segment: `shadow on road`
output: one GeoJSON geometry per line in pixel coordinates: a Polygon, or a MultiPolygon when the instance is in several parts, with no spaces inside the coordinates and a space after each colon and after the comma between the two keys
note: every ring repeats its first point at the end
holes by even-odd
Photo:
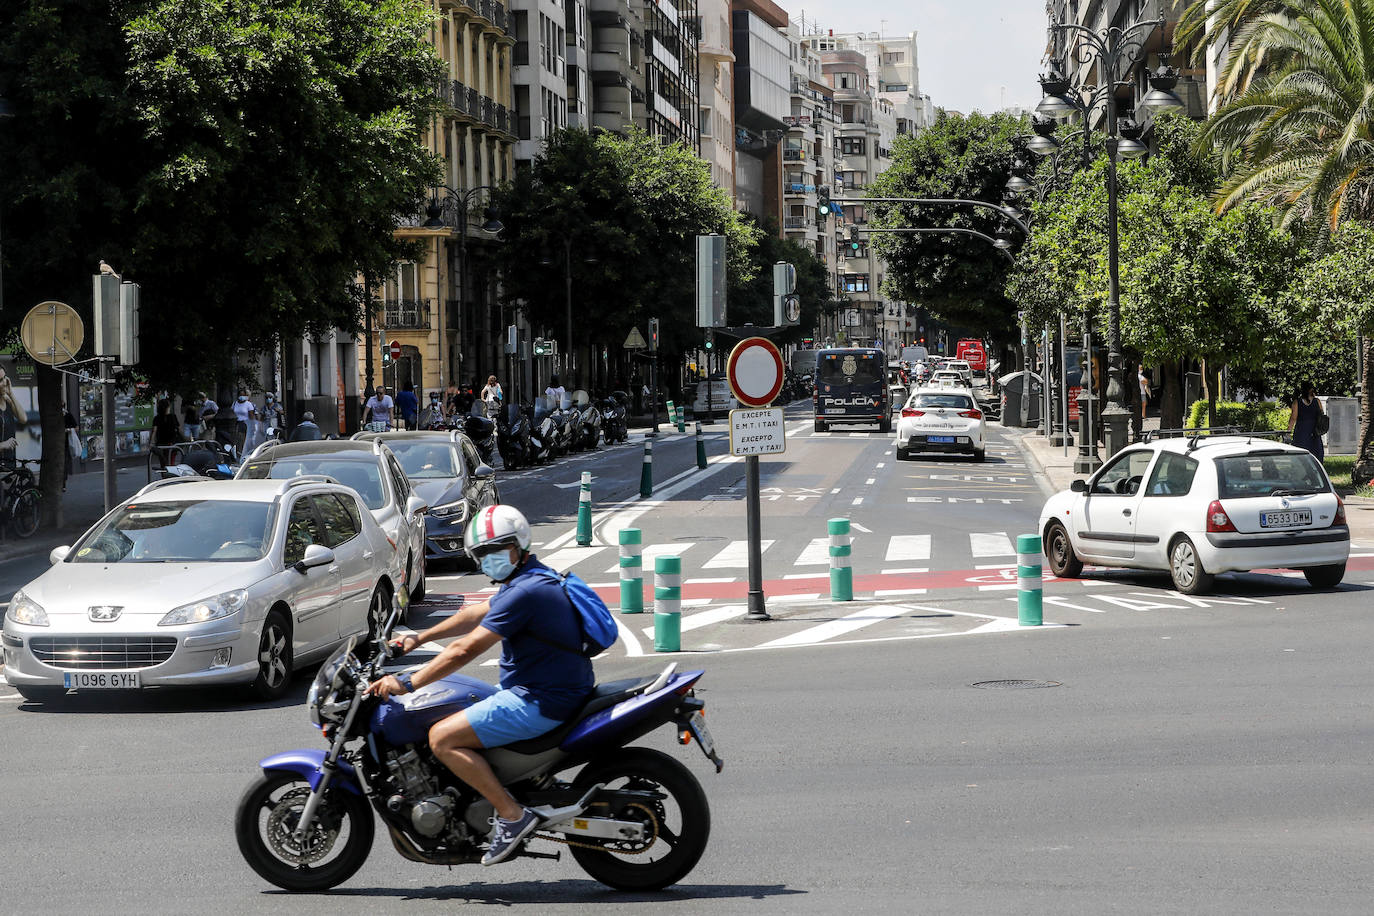
{"type": "MultiPolygon", "coordinates": [[[[395,888],[337,888],[329,892],[330,896],[450,901],[473,904],[509,905],[547,903],[594,903],[604,907],[703,900],[755,899],[806,894],[807,891],[778,885],[677,885],[659,892],[630,892],[614,890],[592,880],[565,879],[560,881],[499,883],[453,886],[438,886],[419,889],[395,888]]],[[[264,893],[295,897],[299,895],[273,890],[264,893]]]]}

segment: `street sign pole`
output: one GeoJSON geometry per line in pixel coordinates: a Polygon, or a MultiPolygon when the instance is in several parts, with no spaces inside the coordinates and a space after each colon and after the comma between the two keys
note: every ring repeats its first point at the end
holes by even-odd
{"type": "MultiPolygon", "coordinates": [[[[781,390],[784,374],[781,354],[776,346],[765,338],[753,337],[742,341],[734,347],[727,361],[727,377],[733,393],[744,409],[731,412],[731,453],[746,455],[746,497],[748,552],[748,582],[747,619],[760,621],[772,619],[766,609],[762,580],[762,548],[759,451],[782,451],[785,442],[765,444],[768,425],[765,418],[769,411],[758,410],[771,404],[781,390]],[[736,416],[747,417],[749,435],[735,440],[736,416]]],[[[781,410],[777,409],[775,432],[781,433],[781,410]]]]}
{"type": "Polygon", "coordinates": [[[759,455],[748,455],[746,459],[746,481],[748,560],[748,584],[747,617],[752,620],[766,620],[771,619],[766,610],[762,581],[760,480],[759,455]]]}

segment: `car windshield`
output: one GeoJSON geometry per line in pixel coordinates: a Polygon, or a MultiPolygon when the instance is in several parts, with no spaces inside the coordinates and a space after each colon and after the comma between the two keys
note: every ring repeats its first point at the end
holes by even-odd
{"type": "Polygon", "coordinates": [[[968,396],[955,393],[919,393],[912,397],[907,406],[917,408],[938,408],[967,409],[972,408],[974,405],[968,396]]]}
{"type": "Polygon", "coordinates": [[[123,506],[79,541],[70,554],[70,562],[84,563],[250,562],[261,559],[270,545],[275,512],[273,503],[220,500],[185,500],[180,501],[136,502],[123,506]]]}
{"type": "Polygon", "coordinates": [[[885,364],[879,359],[877,352],[858,351],[853,353],[826,353],[818,360],[819,380],[823,385],[872,384],[885,384],[884,379],[885,364]]]}
{"type": "Polygon", "coordinates": [[[1329,491],[1330,485],[1321,467],[1309,452],[1273,452],[1222,457],[1216,460],[1219,494],[1221,498],[1237,498],[1303,495],[1329,491]]]}
{"type": "Polygon", "coordinates": [[[457,466],[453,448],[445,441],[405,440],[389,440],[387,444],[396,455],[404,473],[410,480],[455,478],[462,475],[457,466]]]}
{"type": "Polygon", "coordinates": [[[386,503],[386,493],[381,481],[381,472],[376,461],[370,457],[366,460],[349,460],[324,455],[287,457],[272,461],[260,460],[248,462],[240,473],[241,477],[249,479],[286,479],[306,475],[326,475],[358,492],[370,510],[381,509],[386,503]]]}

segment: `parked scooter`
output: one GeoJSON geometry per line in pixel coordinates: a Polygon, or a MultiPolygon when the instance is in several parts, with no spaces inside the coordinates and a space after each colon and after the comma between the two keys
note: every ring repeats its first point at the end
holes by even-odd
{"type": "Polygon", "coordinates": [[[539,463],[554,460],[558,432],[557,425],[550,413],[543,398],[539,398],[532,414],[528,406],[523,409],[522,414],[527,421],[530,429],[530,463],[539,463]]]}
{"type": "Polygon", "coordinates": [[[598,407],[601,414],[603,437],[608,444],[627,441],[628,436],[626,404],[629,396],[623,391],[616,391],[609,397],[601,399],[598,403],[598,407]]]}
{"type": "Polygon", "coordinates": [[[463,422],[463,430],[477,449],[484,464],[493,465],[496,451],[496,424],[485,416],[485,408],[481,401],[475,401],[463,422]]]}
{"type": "Polygon", "coordinates": [[[517,405],[511,404],[497,413],[497,442],[504,470],[515,470],[531,462],[530,455],[530,430],[525,418],[517,405]]]}
{"type": "Polygon", "coordinates": [[[560,453],[564,454],[581,449],[578,434],[580,416],[571,401],[570,395],[565,394],[554,417],[559,426],[559,435],[560,453]]]}
{"type": "Polygon", "coordinates": [[[576,434],[580,444],[584,448],[593,449],[597,447],[600,441],[602,432],[602,417],[599,407],[593,404],[586,390],[579,389],[573,393],[573,398],[579,413],[579,420],[576,434]]]}

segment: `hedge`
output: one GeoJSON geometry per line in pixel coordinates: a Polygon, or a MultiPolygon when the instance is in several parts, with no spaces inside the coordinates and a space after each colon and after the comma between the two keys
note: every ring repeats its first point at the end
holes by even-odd
{"type": "MultiPolygon", "coordinates": [[[[1287,431],[1291,407],[1278,403],[1247,403],[1218,401],[1216,405],[1216,425],[1222,427],[1237,427],[1244,431],[1276,430],[1287,431]]],[[[1199,400],[1192,403],[1184,427],[1191,429],[1207,426],[1207,400],[1199,400]]]]}

